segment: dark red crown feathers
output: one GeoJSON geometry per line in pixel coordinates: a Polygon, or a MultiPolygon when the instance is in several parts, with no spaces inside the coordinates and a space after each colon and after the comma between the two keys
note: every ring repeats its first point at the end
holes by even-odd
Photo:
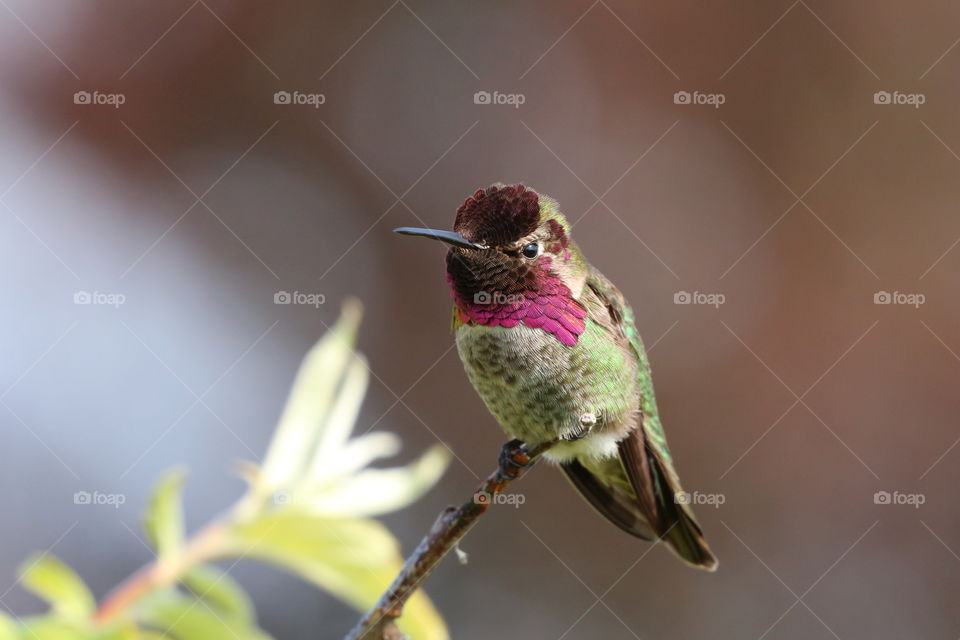
{"type": "Polygon", "coordinates": [[[538,194],[521,184],[513,186],[491,186],[484,190],[479,190],[466,200],[457,212],[454,229],[470,241],[495,246],[511,243],[535,231],[540,218],[538,194]]]}

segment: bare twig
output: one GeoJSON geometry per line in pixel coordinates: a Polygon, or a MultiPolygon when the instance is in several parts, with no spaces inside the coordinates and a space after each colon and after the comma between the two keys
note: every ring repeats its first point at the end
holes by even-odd
{"type": "Polygon", "coordinates": [[[470,499],[457,507],[448,507],[439,516],[429,531],[405,563],[397,577],[378,602],[357,624],[344,640],[396,640],[403,637],[396,625],[396,621],[401,615],[405,603],[439,563],[456,545],[486,511],[496,495],[500,494],[512,480],[520,478],[536,459],[556,443],[552,441],[528,448],[517,439],[504,445],[500,457],[499,468],[489,475],[470,499]]]}

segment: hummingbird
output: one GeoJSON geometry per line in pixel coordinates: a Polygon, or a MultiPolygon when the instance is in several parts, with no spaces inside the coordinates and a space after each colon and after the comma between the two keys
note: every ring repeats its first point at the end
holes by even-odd
{"type": "Polygon", "coordinates": [[[588,261],[571,237],[571,227],[556,201],[525,186],[497,184],[477,191],[458,208],[452,231],[405,227],[394,230],[401,234],[434,239],[447,244],[446,275],[453,301],[452,323],[457,349],[468,377],[488,409],[508,435],[529,445],[557,441],[543,456],[558,465],[573,485],[600,514],[629,534],[648,541],[662,541],[688,564],[711,571],[717,566],[674,467],[657,408],[649,362],[631,308],[618,289],[588,261]]]}

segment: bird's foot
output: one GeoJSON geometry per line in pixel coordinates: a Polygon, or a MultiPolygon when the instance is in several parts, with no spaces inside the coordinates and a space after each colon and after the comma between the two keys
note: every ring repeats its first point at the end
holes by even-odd
{"type": "Polygon", "coordinates": [[[599,421],[597,413],[583,413],[579,419],[579,423],[561,435],[560,439],[564,441],[571,442],[577,441],[582,439],[588,435],[595,428],[599,421]]]}
{"type": "Polygon", "coordinates": [[[530,456],[527,446],[520,440],[514,439],[504,445],[501,451],[499,461],[499,466],[501,474],[512,479],[517,479],[527,470],[532,467],[535,462],[530,456]]]}

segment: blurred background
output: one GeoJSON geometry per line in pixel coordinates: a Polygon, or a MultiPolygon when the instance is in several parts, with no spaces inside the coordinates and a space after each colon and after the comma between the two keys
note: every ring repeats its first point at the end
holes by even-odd
{"type": "MultiPolygon", "coordinates": [[[[42,607],[15,584],[15,567],[32,551],[51,550],[78,569],[100,596],[150,558],[137,523],[149,486],[164,469],[188,466],[187,516],[195,528],[241,493],[234,462],[261,458],[300,357],[334,319],[345,296],[359,296],[368,310],[360,341],[376,377],[360,425],[400,432],[408,459],[440,439],[456,454],[442,484],[417,505],[385,519],[409,552],[443,506],[462,500],[493,467],[504,437],[473,391],[452,348],[442,246],[395,236],[396,225],[448,227],[465,196],[494,182],[522,182],[559,200],[586,254],[631,300],[652,359],[661,410],[681,475],[721,565],[716,575],[697,572],[607,524],[546,464],[515,487],[525,503],[493,509],[465,541],[469,566],[448,559],[426,585],[457,638],[954,638],[960,635],[960,506],[956,501],[960,432],[959,216],[960,8],[949,2],[717,2],[379,2],[335,3],[204,0],[145,3],[0,0],[0,281],[4,292],[0,326],[0,509],[5,514],[0,552],[0,605],[22,616],[42,607]],[[75,504],[75,492],[121,495],[117,505],[75,504]]],[[[240,562],[231,572],[254,592],[262,625],[279,638],[340,638],[358,617],[351,609],[280,571],[240,562]]]]}

